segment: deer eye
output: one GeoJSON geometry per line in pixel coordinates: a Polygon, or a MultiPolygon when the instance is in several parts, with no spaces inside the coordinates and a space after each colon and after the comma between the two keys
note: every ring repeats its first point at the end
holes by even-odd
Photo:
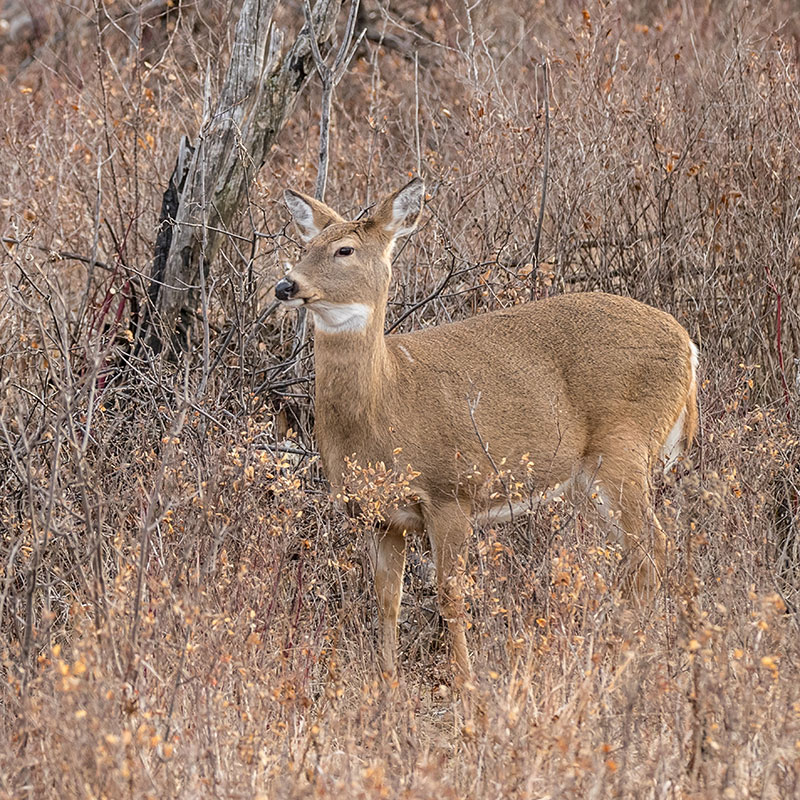
{"type": "Polygon", "coordinates": [[[354,248],[349,246],[344,246],[337,249],[335,253],[336,256],[342,256],[344,257],[352,255],[354,251],[354,248]]]}

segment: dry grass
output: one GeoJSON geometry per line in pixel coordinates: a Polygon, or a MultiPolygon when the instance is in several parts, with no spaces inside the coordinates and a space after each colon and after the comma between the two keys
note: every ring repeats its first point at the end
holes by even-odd
{"type": "MultiPolygon", "coordinates": [[[[308,190],[315,178],[317,94],[311,86],[255,186],[234,236],[212,268],[207,354],[201,340],[181,368],[134,351],[135,296],[143,303],[161,197],[182,132],[196,132],[208,54],[227,53],[236,9],[220,1],[144,17],[138,47],[136,15],[114,28],[88,4],[32,3],[29,27],[16,3],[5,3],[0,81],[3,109],[0,209],[5,249],[0,254],[0,460],[0,797],[33,797],[786,798],[800,796],[800,670],[797,427],[800,368],[800,80],[797,25],[791,0],[758,10],[733,2],[701,12],[685,2],[662,12],[654,4],[488,3],[467,14],[463,3],[392,3],[390,19],[369,14],[371,41],[338,90],[328,202],[354,213],[419,165],[431,193],[423,229],[398,255],[389,322],[441,286],[439,294],[401,322],[404,331],[557,292],[600,288],[636,297],[674,313],[702,346],[702,434],[690,460],[657,484],[658,510],[673,546],[667,583],[651,609],[627,609],[617,592],[618,554],[586,520],[557,505],[512,525],[475,531],[468,576],[477,701],[473,713],[451,692],[447,650],[422,541],[411,558],[401,630],[402,680],[389,692],[378,682],[366,531],[329,498],[309,437],[310,352],[294,367],[291,315],[260,318],[283,260],[295,253],[278,198],[285,184],[308,190]],[[534,253],[544,146],[542,56],[551,64],[549,189],[538,262],[534,253]],[[287,418],[297,434],[282,441],[287,418]]],[[[358,484],[362,501],[386,495],[386,486],[366,472],[358,484]]],[[[295,8],[280,18],[296,26],[295,8]]]]}

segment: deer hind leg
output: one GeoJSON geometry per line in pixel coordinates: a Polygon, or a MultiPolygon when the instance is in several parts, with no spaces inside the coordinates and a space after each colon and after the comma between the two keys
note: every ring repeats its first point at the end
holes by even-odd
{"type": "Polygon", "coordinates": [[[404,530],[390,527],[376,531],[375,535],[373,556],[375,588],[379,612],[380,635],[379,648],[379,660],[381,669],[385,677],[393,678],[396,673],[397,627],[399,610],[402,596],[402,584],[406,553],[406,539],[404,530]]]}
{"type": "Polygon", "coordinates": [[[666,562],[666,538],[652,508],[649,484],[649,464],[646,456],[627,449],[622,455],[604,453],[598,457],[590,495],[607,526],[619,539],[624,551],[626,572],[623,585],[636,603],[645,604],[654,598],[664,577],[666,562]]]}
{"type": "Polygon", "coordinates": [[[439,607],[441,613],[447,624],[450,636],[453,658],[459,683],[471,681],[472,675],[466,639],[465,610],[462,589],[462,584],[466,555],[466,547],[471,528],[462,508],[457,503],[453,502],[427,515],[428,530],[436,569],[439,607]]]}

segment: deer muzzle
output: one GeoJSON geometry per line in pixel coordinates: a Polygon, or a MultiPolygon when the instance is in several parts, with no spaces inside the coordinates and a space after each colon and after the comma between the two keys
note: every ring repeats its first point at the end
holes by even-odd
{"type": "Polygon", "coordinates": [[[298,285],[294,280],[284,277],[275,285],[275,295],[277,299],[283,302],[287,302],[293,300],[298,291],[298,285]]]}

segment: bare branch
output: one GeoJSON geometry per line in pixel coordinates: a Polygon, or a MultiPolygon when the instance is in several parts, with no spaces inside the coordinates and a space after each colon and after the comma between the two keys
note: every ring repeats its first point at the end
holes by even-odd
{"type": "Polygon", "coordinates": [[[315,188],[315,197],[319,200],[324,200],[327,178],[329,158],[330,123],[333,95],[336,86],[343,76],[356,49],[364,34],[364,31],[351,47],[359,6],[359,0],[352,0],[343,38],[333,61],[333,67],[327,65],[320,52],[314,31],[314,23],[309,0],[304,0],[304,11],[307,24],[311,32],[312,51],[316,69],[320,77],[322,88],[319,150],[317,178],[315,188]]]}
{"type": "Polygon", "coordinates": [[[539,263],[539,250],[542,227],[547,194],[547,188],[549,173],[550,143],[549,86],[549,67],[546,57],[542,57],[542,62],[544,89],[544,108],[545,120],[544,143],[541,196],[532,258],[534,269],[531,274],[532,284],[531,289],[532,295],[535,284],[536,273],[539,263]]]}
{"type": "Polygon", "coordinates": [[[1,242],[5,245],[18,245],[30,247],[39,251],[48,253],[52,259],[63,260],[71,260],[78,261],[93,266],[98,267],[109,272],[113,272],[115,268],[104,262],[73,252],[53,249],[45,246],[33,244],[23,239],[3,236],[1,242]]]}

